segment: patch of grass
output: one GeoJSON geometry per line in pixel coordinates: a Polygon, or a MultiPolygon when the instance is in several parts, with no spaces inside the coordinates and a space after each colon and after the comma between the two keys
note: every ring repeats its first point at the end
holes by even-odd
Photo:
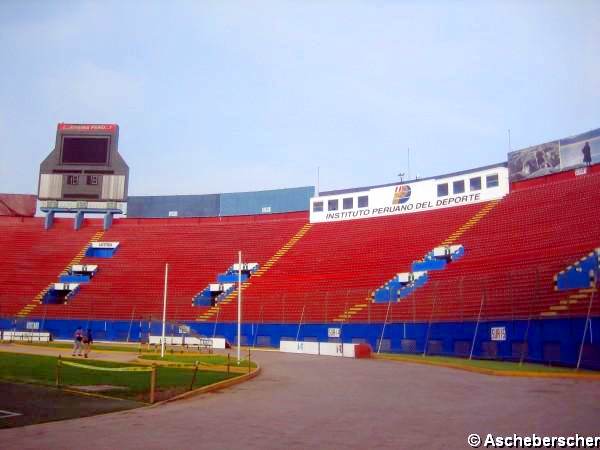
{"type": "MultiPolygon", "coordinates": [[[[150,372],[115,372],[97,371],[67,366],[62,365],[61,370],[61,385],[73,386],[107,385],[124,387],[128,390],[117,390],[108,392],[109,395],[140,400],[147,400],[150,383],[150,372]]],[[[41,384],[55,386],[57,357],[1,352],[0,357],[0,379],[11,381],[41,384]]],[[[193,374],[193,370],[163,367],[157,367],[156,398],[160,400],[185,392],[189,389],[193,374]]],[[[200,387],[234,377],[235,375],[222,372],[204,371],[199,370],[194,384],[194,388],[200,387]]],[[[101,361],[76,359],[78,363],[92,366],[109,367],[130,367],[134,365],[101,361]]],[[[68,361],[72,359],[63,358],[68,361]]]]}
{"type": "MultiPolygon", "coordinates": [[[[517,362],[511,362],[491,360],[471,360],[464,358],[437,356],[429,356],[400,354],[391,354],[387,353],[380,356],[386,359],[418,363],[420,362],[469,368],[477,368],[498,371],[551,373],[573,373],[576,371],[572,368],[558,367],[532,363],[523,363],[522,365],[517,362]]],[[[587,371],[581,370],[576,373],[598,374],[597,372],[587,371]]]]}
{"type": "MultiPolygon", "coordinates": [[[[206,364],[215,365],[220,365],[224,366],[227,365],[228,359],[226,355],[220,355],[216,354],[210,355],[197,354],[193,355],[181,354],[170,354],[166,355],[162,359],[160,355],[150,354],[145,354],[139,358],[141,359],[150,360],[159,360],[194,365],[196,361],[206,364]]],[[[232,356],[229,363],[233,366],[237,366],[237,361],[234,355],[232,356]]],[[[240,366],[243,367],[248,367],[248,360],[246,359],[241,361],[240,366]]],[[[251,367],[256,367],[255,363],[251,361],[251,367]]]]}

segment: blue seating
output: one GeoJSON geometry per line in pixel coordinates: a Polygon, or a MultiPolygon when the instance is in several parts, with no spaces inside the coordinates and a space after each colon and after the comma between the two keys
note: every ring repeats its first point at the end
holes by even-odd
{"type": "Polygon", "coordinates": [[[584,289],[593,286],[594,280],[600,269],[600,249],[596,249],[564,270],[555,275],[555,290],[559,290],[584,289]]]}
{"type": "Polygon", "coordinates": [[[400,273],[382,286],[373,293],[373,302],[377,303],[396,302],[410,295],[417,289],[425,285],[429,278],[428,271],[441,270],[445,269],[447,265],[463,257],[465,253],[463,245],[453,245],[451,246],[436,247],[425,255],[423,259],[412,263],[410,273],[400,273]]]}
{"type": "Polygon", "coordinates": [[[259,267],[259,263],[247,263],[242,265],[241,274],[238,271],[238,264],[234,264],[228,268],[227,272],[218,274],[216,282],[210,284],[192,299],[192,306],[213,306],[218,303],[226,297],[232,292],[237,289],[237,284],[241,277],[242,282],[246,282],[259,267]]]}

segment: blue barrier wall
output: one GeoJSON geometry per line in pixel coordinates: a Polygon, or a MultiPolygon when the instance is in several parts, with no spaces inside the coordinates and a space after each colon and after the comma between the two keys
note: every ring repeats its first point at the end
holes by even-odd
{"type": "Polygon", "coordinates": [[[169,217],[169,211],[177,211],[177,217],[215,217],[219,215],[220,207],[220,194],[210,194],[206,195],[184,195],[162,196],[129,196],[127,210],[127,216],[132,218],[165,217],[169,217]]]}
{"type": "Polygon", "coordinates": [[[309,208],[309,200],[314,194],[314,187],[304,187],[253,192],[231,193],[225,193],[221,194],[220,205],[220,215],[225,216],[259,214],[263,213],[263,208],[270,208],[270,213],[277,213],[299,211],[307,211],[309,208]]]}
{"type": "MultiPolygon", "coordinates": [[[[474,340],[473,354],[475,358],[506,360],[519,360],[524,347],[526,361],[576,366],[586,318],[533,320],[482,322],[477,326],[475,322],[425,323],[395,323],[386,325],[381,342],[383,352],[439,354],[449,356],[468,357],[474,340]],[[491,327],[506,327],[506,341],[491,341],[491,327]]],[[[344,325],[320,324],[267,324],[245,323],[242,327],[242,345],[278,347],[281,339],[328,342],[368,342],[377,351],[384,324],[348,324],[344,325]],[[341,339],[328,339],[328,328],[341,328],[341,339]]],[[[140,342],[145,340],[149,334],[161,335],[161,322],[133,321],[44,320],[38,319],[40,331],[49,331],[55,339],[71,339],[76,327],[92,328],[96,340],[140,342]]],[[[593,318],[587,331],[581,367],[600,370],[600,344],[593,336],[600,336],[600,318],[593,318]]],[[[195,322],[188,324],[198,335],[224,337],[232,344],[236,343],[236,323],[221,323],[215,324],[195,322]]],[[[27,321],[36,321],[32,319],[23,320],[0,319],[0,330],[23,330],[27,321]]],[[[179,335],[179,325],[168,324],[166,332],[168,336],[179,335]]]]}

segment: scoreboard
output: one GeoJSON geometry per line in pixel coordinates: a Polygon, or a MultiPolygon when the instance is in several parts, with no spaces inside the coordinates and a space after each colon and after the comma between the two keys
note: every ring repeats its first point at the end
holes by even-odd
{"type": "Polygon", "coordinates": [[[59,123],[57,129],[55,147],[40,165],[38,192],[41,210],[123,210],[127,200],[129,168],[118,151],[119,128],[117,124],[75,124],[59,123]]]}

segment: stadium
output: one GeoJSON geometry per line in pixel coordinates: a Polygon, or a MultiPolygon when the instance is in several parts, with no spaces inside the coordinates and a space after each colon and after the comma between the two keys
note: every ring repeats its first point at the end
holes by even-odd
{"type": "Polygon", "coordinates": [[[600,139],[597,65],[599,4],[583,1],[571,4],[407,2],[258,2],[254,5],[217,2],[97,2],[28,4],[8,1],[0,4],[0,54],[8,69],[0,73],[0,372],[0,449],[310,449],[599,448],[600,337],[600,139]]]}
{"type": "Polygon", "coordinates": [[[118,125],[60,124],[57,128],[56,146],[40,166],[39,196],[2,194],[2,293],[0,300],[3,341],[33,343],[70,340],[78,325],[93,331],[96,341],[153,344],[175,348],[219,348],[278,349],[284,353],[361,358],[372,353],[452,357],[471,360],[508,361],[597,370],[600,366],[600,346],[593,340],[600,304],[595,300],[600,256],[597,210],[600,205],[600,129],[509,153],[506,162],[439,176],[396,183],[323,192],[307,187],[255,192],[183,196],[127,196],[128,167],[118,152],[118,125]],[[581,153],[583,147],[589,146],[594,160],[581,153]],[[33,217],[39,208],[44,217],[33,217]]]}
{"type": "MultiPolygon", "coordinates": [[[[165,263],[169,263],[166,316],[169,337],[224,338],[228,343],[237,344],[238,251],[243,252],[241,345],[279,348],[281,341],[364,343],[379,351],[525,361],[600,369],[600,348],[592,342],[594,319],[600,311],[600,302],[594,302],[599,261],[597,216],[600,188],[597,164],[585,163],[581,149],[589,142],[595,162],[600,148],[600,129],[508,154],[507,162],[445,175],[393,184],[315,193],[314,187],[216,195],[127,197],[126,175],[118,192],[108,192],[105,186],[119,175],[100,175],[98,202],[85,200],[96,194],[67,192],[74,173],[113,173],[113,166],[71,166],[72,160],[89,165],[87,158],[68,154],[69,162],[46,159],[40,168],[40,198],[3,195],[3,291],[0,304],[3,330],[48,332],[54,339],[68,339],[79,323],[90,324],[99,340],[147,342],[150,335],[159,335],[162,324],[165,263]],[[25,217],[35,211],[37,200],[46,217],[25,217]],[[53,218],[60,212],[74,212],[74,218],[53,218]],[[105,214],[104,220],[93,218],[93,214],[105,214]]],[[[55,152],[66,152],[57,144],[75,132],[96,136],[94,129],[116,127],[59,124],[55,152]]],[[[115,147],[110,160],[122,165],[115,147]]]]}

